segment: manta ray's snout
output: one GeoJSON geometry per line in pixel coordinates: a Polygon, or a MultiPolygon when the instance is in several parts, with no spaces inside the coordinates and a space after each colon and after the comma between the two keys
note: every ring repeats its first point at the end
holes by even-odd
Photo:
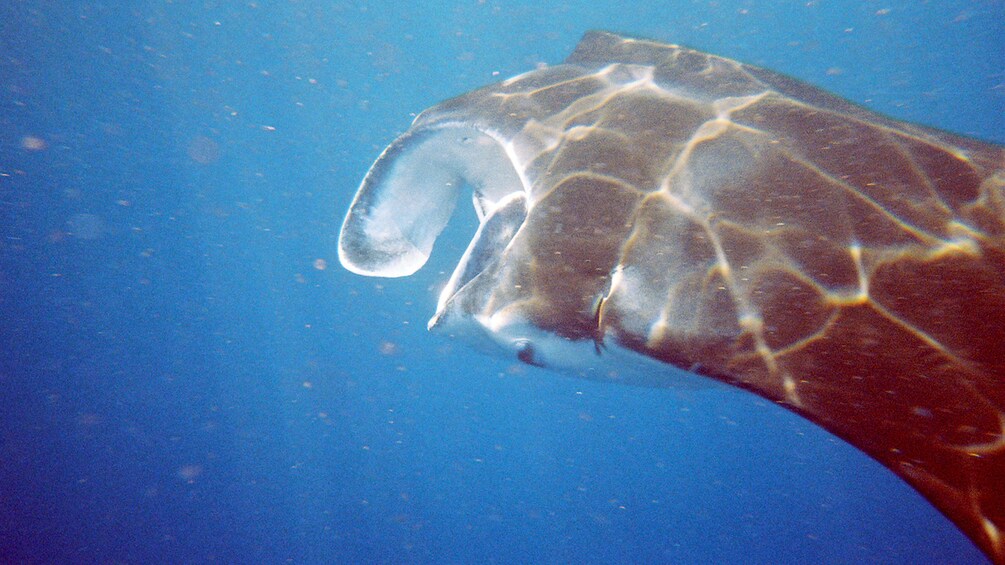
{"type": "Polygon", "coordinates": [[[532,325],[525,323],[522,311],[525,296],[521,285],[500,285],[500,281],[509,279],[507,271],[513,267],[506,263],[511,246],[526,221],[528,213],[527,196],[522,190],[507,195],[496,202],[485,202],[476,191],[474,203],[480,219],[480,225],[439,297],[436,312],[427,325],[431,331],[459,337],[485,353],[498,354],[500,345],[505,355],[515,354],[517,359],[533,365],[544,365],[534,353],[533,339],[528,333],[532,325]]]}
{"type": "Polygon", "coordinates": [[[525,364],[543,368],[562,369],[571,364],[579,364],[571,360],[580,357],[580,351],[574,353],[563,351],[564,347],[574,344],[543,330],[526,321],[521,314],[512,310],[495,312],[491,315],[474,314],[461,310],[462,301],[450,302],[431,319],[428,326],[430,331],[463,341],[468,346],[488,355],[519,361],[525,364]]]}

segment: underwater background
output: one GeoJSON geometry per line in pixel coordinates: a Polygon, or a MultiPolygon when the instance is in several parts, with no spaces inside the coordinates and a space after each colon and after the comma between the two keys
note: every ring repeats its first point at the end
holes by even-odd
{"type": "Polygon", "coordinates": [[[100,2],[0,1],[0,563],[978,563],[985,560],[968,539],[909,487],[862,453],[787,411],[744,392],[728,390],[653,390],[584,381],[480,354],[425,330],[439,291],[474,231],[473,213],[451,225],[424,270],[407,280],[365,279],[340,269],[334,245],[343,215],[369,165],[418,112],[444,99],[545,64],[559,64],[587,29],[602,29],[686,45],[790,74],[890,116],[1005,143],[1005,1],[995,0],[559,2],[480,0],[459,2],[169,1],[100,2]]]}

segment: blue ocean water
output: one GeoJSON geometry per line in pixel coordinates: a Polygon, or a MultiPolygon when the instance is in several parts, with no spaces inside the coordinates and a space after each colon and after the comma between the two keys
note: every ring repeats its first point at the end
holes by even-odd
{"type": "Polygon", "coordinates": [[[1005,143],[1005,4],[1001,0],[779,1],[734,0],[656,2],[625,8],[626,2],[394,2],[182,2],[143,0],[127,3],[9,0],[0,9],[0,563],[975,563],[984,558],[954,526],[891,473],[845,443],[772,404],[740,392],[653,390],[587,382],[477,354],[424,330],[438,293],[474,230],[468,221],[452,226],[427,268],[408,280],[374,280],[353,276],[338,267],[334,243],[343,214],[371,161],[425,107],[474,88],[566,57],[585,30],[597,28],[683,44],[785,72],[892,116],[1005,143]]]}

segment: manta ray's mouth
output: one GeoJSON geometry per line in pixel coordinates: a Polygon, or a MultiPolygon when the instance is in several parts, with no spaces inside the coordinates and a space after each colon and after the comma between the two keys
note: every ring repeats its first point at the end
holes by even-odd
{"type": "Polygon", "coordinates": [[[447,287],[458,289],[486,265],[483,254],[497,249],[502,225],[523,222],[525,188],[503,144],[487,132],[463,124],[438,124],[407,132],[392,143],[374,164],[364,179],[343,223],[338,244],[339,257],[343,266],[353,272],[367,276],[400,277],[411,275],[427,262],[435,241],[450,219],[462,187],[470,185],[481,226],[447,287]]]}

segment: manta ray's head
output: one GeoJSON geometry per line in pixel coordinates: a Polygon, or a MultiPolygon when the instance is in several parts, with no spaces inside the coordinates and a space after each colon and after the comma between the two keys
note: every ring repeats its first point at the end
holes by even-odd
{"type": "Polygon", "coordinates": [[[475,126],[472,121],[423,123],[422,115],[411,128],[388,147],[368,172],[344,221],[339,240],[339,258],[348,270],[368,276],[401,277],[411,275],[426,263],[434,243],[447,224],[462,193],[470,191],[480,225],[440,295],[435,313],[429,323],[430,330],[455,336],[484,351],[499,353],[532,365],[582,369],[584,361],[595,357],[603,337],[598,336],[598,306],[610,282],[610,244],[579,232],[586,227],[594,234],[599,227],[590,223],[588,189],[574,202],[534,202],[511,143],[489,129],[475,126]],[[569,268],[569,261],[593,266],[587,271],[569,268]]]}

